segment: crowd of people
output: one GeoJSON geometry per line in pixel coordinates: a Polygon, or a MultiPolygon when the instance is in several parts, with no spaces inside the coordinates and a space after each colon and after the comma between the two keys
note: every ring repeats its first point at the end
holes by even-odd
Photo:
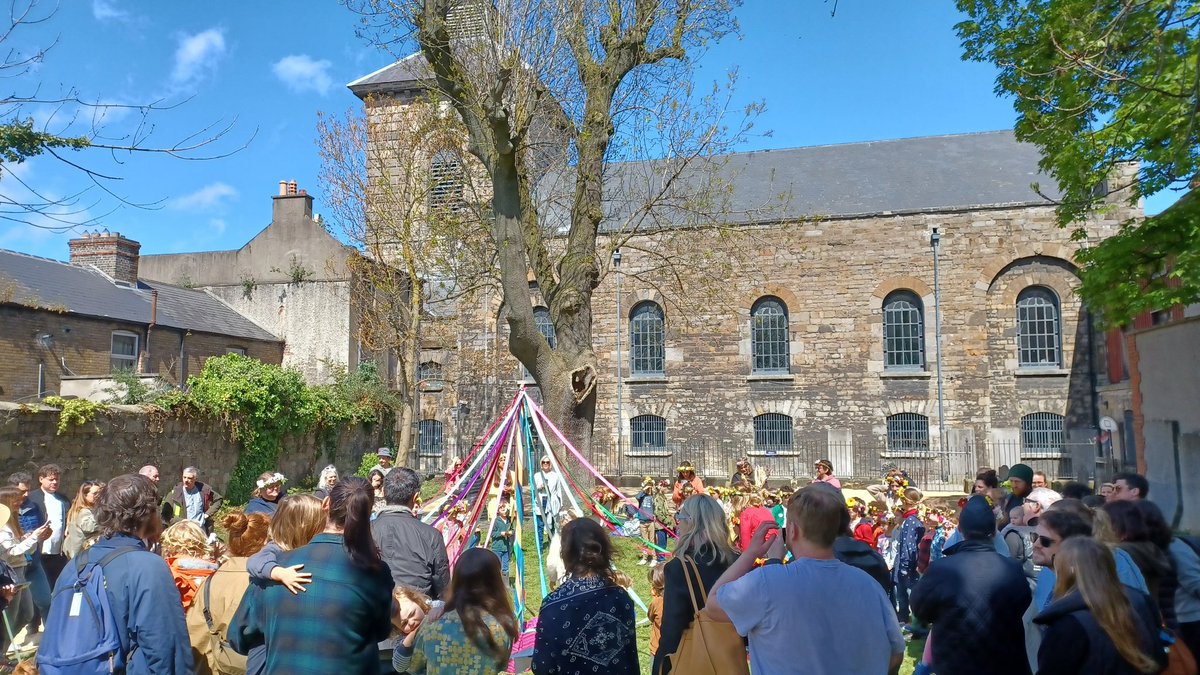
{"type": "MultiPolygon", "coordinates": [[[[1157,674],[1200,649],[1200,552],[1195,541],[1175,536],[1138,474],[1119,474],[1097,494],[1081,483],[1055,487],[1024,464],[1010,467],[1003,483],[995,470],[980,471],[972,494],[953,507],[932,505],[902,471],[892,471],[862,499],[845,497],[830,460],[817,461],[810,485],[768,490],[766,475],[744,458],[726,485],[706,485],[689,462],[681,464],[674,481],[646,480],[637,495],[612,505],[635,525],[650,583],[651,673],[688,672],[698,653],[721,662],[720,672],[789,673],[896,673],[909,640],[926,637],[919,673],[1157,674]]],[[[189,466],[171,489],[160,489],[158,468],[79,485],[73,501],[60,494],[61,468],[49,463],[33,475],[16,473],[0,493],[0,594],[6,626],[0,644],[20,661],[32,644],[10,644],[14,635],[45,632],[35,656],[44,673],[81,672],[88,666],[128,673],[494,673],[508,669],[522,627],[510,591],[512,520],[521,517],[501,495],[489,522],[490,534],[448,552],[446,532],[420,520],[421,476],[384,455],[369,479],[340,476],[332,465],[321,472],[315,494],[287,494],[284,475],[265,471],[245,509],[221,510],[223,498],[189,466]]],[[[564,482],[548,459],[533,476],[534,512],[561,570],[538,612],[530,666],[535,674],[640,673],[636,613],[629,576],[614,567],[613,541],[602,510],[593,518],[561,519],[564,482]]]]}

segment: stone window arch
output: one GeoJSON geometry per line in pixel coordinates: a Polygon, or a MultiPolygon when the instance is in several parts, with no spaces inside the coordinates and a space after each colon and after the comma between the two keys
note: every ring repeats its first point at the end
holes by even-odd
{"type": "Polygon", "coordinates": [[[882,306],[883,316],[884,366],[886,370],[925,370],[925,327],[922,300],[913,292],[906,289],[894,291],[885,298],[882,306]]]}
{"type": "Polygon", "coordinates": [[[782,300],[774,296],[764,296],[756,301],[752,307],[750,315],[751,327],[751,371],[755,374],[790,374],[789,320],[787,307],[782,300]]]}
{"type": "Polygon", "coordinates": [[[634,306],[630,314],[629,335],[631,370],[632,375],[663,375],[665,367],[665,324],[663,310],[656,302],[644,301],[634,306]]]}
{"type": "Polygon", "coordinates": [[[1061,314],[1058,296],[1050,289],[1044,286],[1031,286],[1022,290],[1018,296],[1016,304],[1016,314],[1018,349],[1018,366],[1023,367],[1039,367],[1062,368],[1062,355],[1061,314]]]}

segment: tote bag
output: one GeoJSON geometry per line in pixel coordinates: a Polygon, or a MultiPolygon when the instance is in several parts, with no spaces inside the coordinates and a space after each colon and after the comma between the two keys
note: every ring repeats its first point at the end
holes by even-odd
{"type": "Polygon", "coordinates": [[[672,672],[682,675],[750,675],[744,642],[731,623],[711,619],[697,601],[694,588],[699,587],[702,604],[707,605],[707,595],[697,567],[691,557],[684,557],[681,561],[694,613],[693,622],[683,633],[677,650],[668,657],[672,672]]]}

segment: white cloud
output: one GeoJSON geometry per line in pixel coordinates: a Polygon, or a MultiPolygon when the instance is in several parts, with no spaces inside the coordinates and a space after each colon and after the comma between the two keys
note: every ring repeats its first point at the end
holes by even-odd
{"type": "Polygon", "coordinates": [[[192,193],[171,200],[169,204],[172,209],[183,210],[212,208],[220,205],[223,200],[236,197],[238,193],[236,189],[224,182],[216,182],[203,187],[192,193]]]}
{"type": "Polygon", "coordinates": [[[272,66],[273,73],[291,90],[298,93],[313,91],[323,96],[328,92],[332,84],[332,79],[329,73],[332,63],[327,60],[314,60],[311,56],[303,55],[290,55],[281,59],[272,66]]]}
{"type": "Polygon", "coordinates": [[[181,35],[179,46],[176,51],[172,79],[176,84],[183,85],[193,83],[215,67],[216,62],[225,54],[226,46],[222,29],[212,28],[194,35],[181,35]]]}
{"type": "Polygon", "coordinates": [[[130,13],[119,8],[113,0],[93,0],[92,5],[93,16],[100,21],[116,20],[123,21],[130,18],[130,13]]]}
{"type": "Polygon", "coordinates": [[[219,237],[225,233],[227,226],[226,220],[220,218],[210,219],[210,226],[215,235],[219,237]]]}

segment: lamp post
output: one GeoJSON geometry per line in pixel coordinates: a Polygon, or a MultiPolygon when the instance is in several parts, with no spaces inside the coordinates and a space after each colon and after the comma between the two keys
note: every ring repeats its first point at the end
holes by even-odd
{"type": "Polygon", "coordinates": [[[939,253],[941,236],[937,227],[933,227],[930,239],[930,244],[932,249],[934,266],[934,293],[935,327],[936,368],[937,386],[938,410],[939,441],[941,445],[943,457],[946,457],[946,441],[944,419],[943,381],[942,368],[941,327],[940,300],[939,253]]]}
{"type": "Polygon", "coordinates": [[[618,476],[622,474],[623,436],[623,426],[622,422],[623,410],[623,392],[622,371],[623,359],[621,347],[622,324],[621,281],[620,266],[622,257],[619,247],[612,252],[612,259],[615,275],[616,294],[615,327],[616,362],[616,396],[617,402],[615,423],[616,429],[617,469],[618,476]]]}

